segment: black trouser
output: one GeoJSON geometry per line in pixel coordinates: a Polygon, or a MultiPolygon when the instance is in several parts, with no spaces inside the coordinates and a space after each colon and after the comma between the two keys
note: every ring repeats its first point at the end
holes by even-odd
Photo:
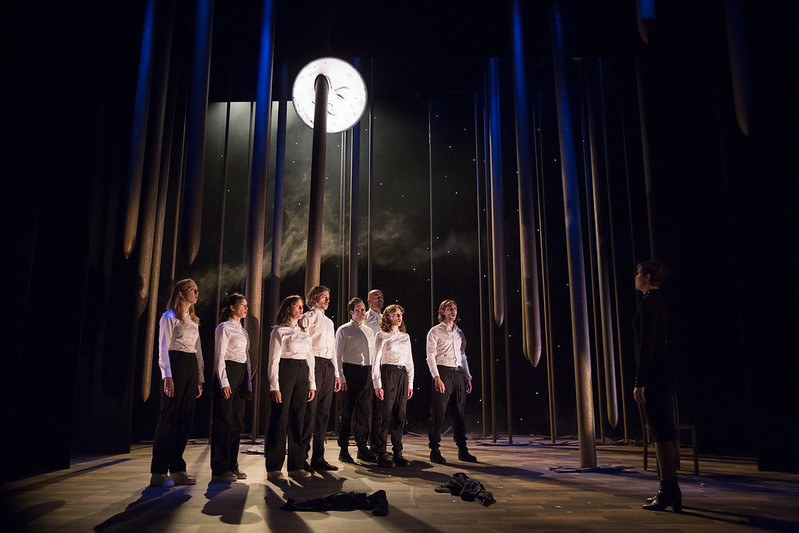
{"type": "Polygon", "coordinates": [[[309,387],[309,375],[307,361],[298,359],[281,359],[279,363],[279,381],[282,403],[278,403],[273,400],[271,406],[270,420],[266,442],[266,471],[272,471],[281,470],[286,456],[286,440],[288,435],[288,458],[287,467],[289,471],[302,469],[304,465],[306,454],[302,439],[309,387]]]}
{"type": "Polygon", "coordinates": [[[327,431],[333,397],[335,381],[334,365],[330,359],[315,357],[315,377],[317,390],[314,399],[309,403],[305,415],[305,424],[303,438],[303,442],[306,452],[311,449],[311,440],[313,436],[313,446],[311,458],[311,464],[324,460],[324,444],[327,431]]]}
{"type": "Polygon", "coordinates": [[[242,395],[246,394],[248,390],[246,363],[240,363],[232,361],[225,361],[228,379],[231,391],[228,400],[224,397],[218,377],[215,378],[213,409],[213,419],[211,435],[211,465],[212,475],[220,475],[228,471],[235,473],[238,469],[238,457],[241,433],[244,429],[244,416],[246,405],[246,401],[242,395]]]}
{"type": "Polygon", "coordinates": [[[347,385],[340,414],[338,433],[338,443],[340,447],[347,447],[352,429],[358,449],[365,448],[369,436],[370,424],[372,413],[372,402],[373,390],[370,373],[372,367],[347,363],[343,363],[343,370],[347,385]],[[355,417],[353,422],[353,413],[355,417]]]}
{"type": "Polygon", "coordinates": [[[391,365],[381,365],[381,375],[384,397],[382,401],[378,400],[377,405],[379,413],[379,427],[373,449],[377,453],[386,453],[388,437],[390,433],[394,456],[400,455],[402,451],[402,437],[406,419],[406,410],[408,395],[408,374],[405,366],[391,365]]]}
{"type": "Polygon", "coordinates": [[[183,456],[192,428],[199,380],[196,354],[169,350],[170,363],[174,388],[174,394],[171,398],[165,394],[162,380],[160,389],[160,410],[154,438],[151,473],[186,472],[186,464],[183,456]]]}
{"type": "Polygon", "coordinates": [[[462,370],[451,367],[437,366],[439,375],[445,386],[445,392],[441,393],[435,390],[435,380],[433,381],[428,435],[430,449],[438,449],[441,441],[441,430],[444,423],[447,408],[451,399],[454,399],[453,413],[454,423],[454,440],[459,448],[466,447],[465,423],[466,401],[466,377],[462,370]]]}

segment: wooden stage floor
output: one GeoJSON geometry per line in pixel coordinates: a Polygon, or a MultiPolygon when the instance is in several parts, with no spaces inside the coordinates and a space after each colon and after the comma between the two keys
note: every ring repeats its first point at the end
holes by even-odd
{"type": "Polygon", "coordinates": [[[799,531],[799,475],[759,472],[753,460],[700,456],[700,476],[693,475],[691,458],[683,457],[681,479],[684,502],[684,513],[642,511],[640,504],[657,490],[656,473],[643,470],[640,446],[598,445],[597,464],[625,468],[588,472],[554,472],[553,467],[579,468],[578,446],[572,440],[550,445],[548,440],[516,436],[512,446],[472,440],[469,447],[479,460],[476,464],[460,463],[451,439],[441,447],[448,465],[433,465],[429,460],[425,437],[409,435],[404,438],[409,467],[386,469],[366,464],[345,465],[338,462],[336,440],[328,438],[327,459],[342,469],[301,482],[266,480],[262,445],[242,444],[241,468],[249,474],[248,479],[230,484],[210,483],[208,442],[192,442],[185,453],[190,473],[198,477],[198,485],[161,489],[148,487],[151,445],[134,445],[130,454],[75,458],[71,468],[0,485],[1,531],[115,531],[134,532],[157,531],[203,532],[240,531],[322,532],[389,531],[658,531],[681,532],[722,531],[799,531]],[[382,489],[387,492],[390,514],[376,518],[367,511],[289,512],[278,509],[289,498],[304,500],[342,491],[373,492],[382,489]],[[461,471],[481,482],[497,501],[488,507],[433,490],[461,471]]]}

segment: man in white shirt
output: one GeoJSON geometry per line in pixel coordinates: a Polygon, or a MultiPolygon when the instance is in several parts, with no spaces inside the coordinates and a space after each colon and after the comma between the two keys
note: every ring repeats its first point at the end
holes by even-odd
{"type": "Polygon", "coordinates": [[[375,337],[371,328],[365,324],[366,307],[360,298],[355,297],[350,300],[347,307],[351,320],[337,329],[336,336],[336,350],[341,380],[341,388],[344,393],[344,400],[340,412],[338,438],[340,449],[339,459],[343,462],[353,463],[354,461],[348,450],[351,429],[356,442],[358,459],[366,461],[376,461],[376,456],[367,447],[372,415],[372,388],[370,384],[370,374],[375,337]]]}
{"type": "Polygon", "coordinates": [[[384,297],[382,291],[378,289],[372,289],[367,296],[367,303],[369,304],[369,308],[364,320],[366,324],[370,327],[375,335],[375,337],[380,330],[380,321],[382,317],[382,310],[384,306],[384,297]]]}
{"type": "Polygon", "coordinates": [[[472,380],[465,351],[466,341],[462,331],[457,325],[457,303],[449,298],[439,305],[438,316],[439,324],[429,330],[426,341],[426,359],[433,381],[428,435],[431,461],[440,464],[447,464],[440,452],[441,431],[448,406],[453,399],[454,438],[459,450],[458,459],[465,462],[477,462],[476,458],[469,453],[466,443],[465,425],[466,395],[472,391],[472,380]]]}
{"type": "Polygon", "coordinates": [[[307,405],[302,441],[306,449],[312,452],[310,464],[306,465],[307,471],[330,471],[339,469],[326,461],[324,455],[324,444],[334,392],[340,391],[341,385],[335,349],[335,334],[333,321],[324,314],[330,304],[330,290],[324,286],[315,286],[309,292],[307,300],[310,310],[304,314],[301,320],[302,325],[311,338],[315,361],[314,373],[317,390],[314,398],[307,405]]]}

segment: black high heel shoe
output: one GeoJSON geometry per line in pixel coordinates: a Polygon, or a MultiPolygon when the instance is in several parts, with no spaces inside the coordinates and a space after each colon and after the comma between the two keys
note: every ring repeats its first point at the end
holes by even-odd
{"type": "Polygon", "coordinates": [[[643,510],[664,511],[670,506],[674,512],[681,512],[682,508],[682,495],[677,480],[661,480],[658,492],[653,498],[647,498],[647,503],[642,506],[643,510]]]}

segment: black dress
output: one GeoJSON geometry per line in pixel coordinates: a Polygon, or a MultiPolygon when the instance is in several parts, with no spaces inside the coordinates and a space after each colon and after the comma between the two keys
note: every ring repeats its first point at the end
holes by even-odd
{"type": "Polygon", "coordinates": [[[635,352],[637,365],[635,387],[645,387],[645,399],[644,408],[655,442],[675,441],[678,437],[674,417],[674,406],[673,399],[676,377],[676,367],[674,359],[669,352],[668,341],[669,319],[664,297],[660,289],[650,289],[643,296],[634,319],[635,352]]]}

